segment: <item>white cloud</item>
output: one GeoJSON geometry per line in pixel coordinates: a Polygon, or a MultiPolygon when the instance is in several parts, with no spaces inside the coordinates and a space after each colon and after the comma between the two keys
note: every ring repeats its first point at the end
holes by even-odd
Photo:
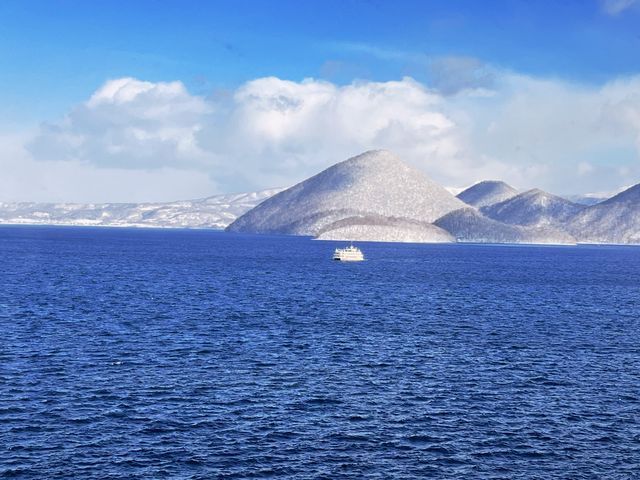
{"type": "Polygon", "coordinates": [[[309,79],[299,82],[267,77],[248,82],[240,87],[230,96],[207,99],[189,94],[181,83],[152,83],[129,78],[111,80],[94,93],[88,101],[72,110],[66,118],[56,124],[44,124],[28,147],[34,158],[41,160],[73,161],[104,168],[156,169],[166,167],[210,172],[228,190],[255,188],[265,185],[284,185],[301,179],[333,163],[371,148],[388,148],[397,151],[415,163],[436,172],[446,170],[446,162],[464,162],[457,130],[449,118],[442,112],[443,102],[441,97],[410,78],[387,82],[358,82],[345,86],[309,79]]]}
{"type": "Polygon", "coordinates": [[[97,168],[92,165],[71,160],[52,162],[35,161],[23,147],[28,138],[24,135],[1,135],[0,140],[3,153],[0,157],[0,182],[1,202],[138,202],[161,201],[196,198],[207,196],[220,188],[206,172],[179,169],[164,167],[152,170],[112,168],[97,168]]]}
{"type": "Polygon", "coordinates": [[[37,136],[27,146],[35,158],[42,160],[79,161],[108,167],[129,168],[158,168],[165,165],[179,168],[184,164],[207,164],[211,159],[198,147],[195,138],[212,106],[203,99],[189,94],[181,82],[161,83],[144,82],[130,77],[109,81],[96,91],[87,102],[74,108],[62,121],[54,124],[43,124],[37,136]]]}
{"type": "Polygon", "coordinates": [[[228,94],[203,97],[190,94],[181,82],[155,83],[128,78],[110,80],[58,122],[42,125],[27,143],[28,151],[14,156],[30,167],[20,170],[13,162],[13,170],[35,173],[37,168],[51,176],[52,198],[66,187],[71,197],[84,200],[94,198],[129,199],[124,189],[137,189],[154,200],[202,196],[206,187],[211,193],[290,185],[336,162],[371,148],[389,148],[445,185],[464,186],[486,178],[501,178],[521,188],[539,187],[560,193],[608,190],[640,180],[640,77],[621,78],[601,86],[580,85],[557,79],[536,78],[492,69],[486,78],[484,65],[465,59],[444,65],[445,80],[460,69],[472,75],[447,96],[410,78],[386,82],[363,81],[341,86],[329,82],[310,79],[297,82],[270,77],[249,81],[228,94]],[[172,188],[172,176],[182,187],[172,188]]]}
{"type": "Polygon", "coordinates": [[[608,15],[615,16],[628,9],[636,4],[636,0],[601,0],[602,8],[608,15]]]}
{"type": "Polygon", "coordinates": [[[594,166],[587,162],[580,162],[577,167],[577,170],[578,174],[582,176],[591,174],[594,170],[594,166]]]}
{"type": "Polygon", "coordinates": [[[472,150],[509,165],[522,175],[525,167],[536,167],[536,171],[529,174],[528,178],[513,176],[513,181],[524,186],[536,185],[561,193],[576,193],[591,190],[613,189],[620,185],[640,181],[640,76],[616,80],[602,86],[584,85],[553,79],[545,79],[507,73],[497,77],[494,96],[486,99],[454,98],[449,103],[469,117],[467,129],[471,134],[472,150]],[[592,164],[594,174],[576,181],[576,174],[584,162],[592,164]],[[630,166],[624,176],[619,168],[620,163],[630,166]]]}
{"type": "Polygon", "coordinates": [[[446,56],[433,59],[429,65],[429,69],[431,84],[440,92],[445,95],[451,95],[464,91],[475,92],[476,95],[486,95],[494,85],[495,79],[497,72],[490,66],[476,58],[463,56],[446,56]]]}
{"type": "Polygon", "coordinates": [[[459,155],[455,125],[442,112],[441,98],[410,78],[392,82],[363,82],[340,87],[327,82],[312,80],[294,82],[273,78],[263,78],[245,84],[235,92],[231,109],[221,122],[216,122],[201,132],[200,138],[205,149],[221,157],[232,157],[244,167],[228,173],[242,177],[250,172],[262,183],[281,184],[300,179],[344,158],[372,148],[389,148],[425,167],[439,170],[441,162],[459,155]]]}
{"type": "Polygon", "coordinates": [[[421,64],[425,64],[429,62],[429,57],[423,53],[416,52],[405,50],[388,48],[366,43],[350,42],[333,42],[326,45],[338,51],[346,51],[354,53],[362,54],[386,61],[400,61],[421,64]]]}

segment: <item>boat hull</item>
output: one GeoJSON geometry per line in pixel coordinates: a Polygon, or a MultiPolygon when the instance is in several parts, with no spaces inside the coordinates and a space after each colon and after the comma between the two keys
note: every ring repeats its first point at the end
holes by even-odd
{"type": "Polygon", "coordinates": [[[344,249],[336,249],[333,256],[333,261],[348,261],[346,262],[362,261],[364,260],[364,256],[360,250],[354,247],[349,247],[344,249]]]}

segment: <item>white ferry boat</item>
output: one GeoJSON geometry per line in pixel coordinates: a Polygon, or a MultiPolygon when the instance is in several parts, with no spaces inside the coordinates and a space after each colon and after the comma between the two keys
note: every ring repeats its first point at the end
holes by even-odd
{"type": "Polygon", "coordinates": [[[333,260],[340,261],[364,261],[364,255],[360,249],[352,245],[347,247],[342,249],[337,248],[334,253],[333,260]]]}

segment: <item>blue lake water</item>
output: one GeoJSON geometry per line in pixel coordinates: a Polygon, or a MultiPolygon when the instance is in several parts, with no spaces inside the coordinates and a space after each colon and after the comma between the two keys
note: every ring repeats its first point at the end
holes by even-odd
{"type": "Polygon", "coordinates": [[[330,260],[335,243],[288,237],[244,236],[207,231],[24,227],[0,227],[0,478],[152,478],[311,478],[484,478],[640,478],[640,247],[525,247],[461,245],[361,244],[368,261],[344,265],[330,260]]]}

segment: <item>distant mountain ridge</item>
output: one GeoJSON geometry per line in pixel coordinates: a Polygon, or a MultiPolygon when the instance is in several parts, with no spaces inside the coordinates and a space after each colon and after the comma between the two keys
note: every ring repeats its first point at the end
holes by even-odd
{"type": "Polygon", "coordinates": [[[460,242],[483,243],[515,243],[538,244],[575,244],[576,240],[573,236],[562,230],[548,226],[523,226],[508,224],[486,217],[476,209],[468,207],[447,214],[436,221],[435,225],[449,232],[460,242]]]}
{"type": "Polygon", "coordinates": [[[280,191],[282,189],[271,189],[249,193],[217,195],[202,199],[161,203],[116,203],[94,204],[64,203],[0,203],[0,223],[9,224],[35,224],[93,226],[173,227],[178,228],[208,228],[223,229],[239,216],[252,208],[265,199],[280,191]]]}
{"type": "Polygon", "coordinates": [[[457,197],[386,151],[371,151],[337,164],[265,201],[233,222],[226,230],[247,233],[272,233],[314,236],[323,240],[435,242],[527,243],[544,244],[573,244],[583,242],[640,242],[640,187],[626,191],[610,200],[591,206],[574,202],[538,189],[532,189],[521,193],[501,180],[480,182],[459,193],[457,197]],[[618,229],[613,235],[610,229],[618,229]]]}
{"type": "Polygon", "coordinates": [[[225,229],[232,232],[307,235],[323,240],[339,240],[434,243],[453,242],[561,244],[589,243],[640,244],[640,183],[608,199],[592,196],[576,196],[580,203],[537,189],[520,192],[503,182],[494,180],[480,182],[455,195],[388,151],[375,149],[338,163],[288,189],[273,189],[250,193],[212,196],[204,199],[161,203],[50,204],[38,203],[0,203],[0,224],[41,224],[64,225],[202,228],[225,229]]]}
{"type": "Polygon", "coordinates": [[[572,218],[566,228],[582,241],[592,243],[613,243],[617,244],[632,243],[640,243],[640,183],[622,192],[607,200],[584,209],[572,218]]]}
{"type": "Polygon", "coordinates": [[[560,226],[565,223],[572,217],[585,208],[585,206],[576,204],[558,196],[550,194],[539,189],[531,189],[501,202],[486,206],[479,209],[483,214],[494,220],[509,224],[525,226],[560,226]]]}
{"type": "Polygon", "coordinates": [[[583,195],[572,195],[560,196],[572,202],[580,205],[591,206],[604,201],[608,199],[609,197],[602,196],[597,194],[587,194],[583,195]]]}

